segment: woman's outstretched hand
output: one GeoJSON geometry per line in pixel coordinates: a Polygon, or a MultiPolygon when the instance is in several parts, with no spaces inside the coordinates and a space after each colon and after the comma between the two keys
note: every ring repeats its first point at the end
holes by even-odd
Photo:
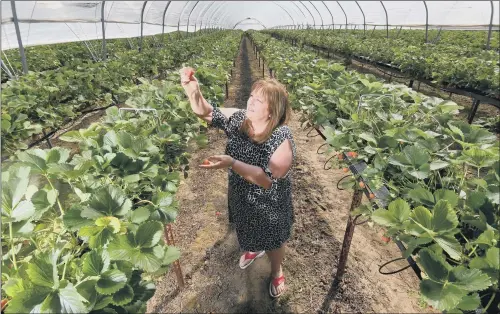
{"type": "Polygon", "coordinates": [[[200,168],[209,169],[219,169],[228,168],[232,165],[234,160],[231,156],[227,155],[216,155],[214,156],[209,157],[202,163],[204,164],[199,165],[200,168]]]}
{"type": "Polygon", "coordinates": [[[195,93],[199,91],[199,85],[197,80],[194,76],[195,72],[193,68],[189,67],[185,67],[180,70],[180,72],[181,84],[185,91],[188,97],[192,97],[195,93]]]}

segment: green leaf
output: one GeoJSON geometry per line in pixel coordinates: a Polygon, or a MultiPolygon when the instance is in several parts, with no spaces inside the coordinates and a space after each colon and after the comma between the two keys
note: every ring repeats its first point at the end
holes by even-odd
{"type": "Polygon", "coordinates": [[[107,145],[108,146],[113,147],[117,146],[118,142],[118,139],[115,131],[113,130],[111,130],[105,134],[103,138],[103,145],[107,145]]]}
{"type": "Polygon", "coordinates": [[[160,222],[150,221],[140,225],[136,233],[135,240],[139,247],[150,248],[154,246],[158,243],[161,238],[163,234],[163,226],[160,222]]]}
{"type": "Polygon", "coordinates": [[[133,300],[134,296],[134,292],[131,286],[127,285],[121,289],[113,295],[112,302],[114,305],[121,306],[125,305],[129,303],[133,300]]]}
{"type": "Polygon", "coordinates": [[[15,314],[22,313],[28,313],[32,312],[36,313],[41,311],[33,311],[36,307],[42,303],[44,299],[48,296],[51,291],[49,288],[37,286],[35,286],[27,290],[26,290],[19,294],[14,296],[5,309],[5,313],[11,313],[15,314]]]}
{"type": "Polygon", "coordinates": [[[139,224],[147,220],[150,216],[150,211],[148,207],[147,206],[143,206],[138,208],[133,211],[132,210],[131,218],[131,222],[139,224]]]}
{"type": "Polygon", "coordinates": [[[446,234],[444,235],[439,235],[434,237],[435,242],[447,252],[450,256],[452,258],[456,260],[460,260],[462,247],[458,241],[455,237],[451,235],[446,234]]]}
{"type": "Polygon", "coordinates": [[[453,267],[447,263],[442,254],[426,248],[419,251],[419,262],[424,272],[428,275],[430,279],[424,279],[421,283],[421,292],[427,302],[440,310],[450,310],[456,308],[466,295],[470,292],[483,290],[488,288],[491,284],[488,276],[477,269],[468,269],[462,265],[453,267]]]}
{"type": "Polygon", "coordinates": [[[130,233],[126,235],[121,235],[117,236],[114,240],[110,242],[107,249],[109,254],[110,258],[114,260],[119,260],[130,261],[134,255],[140,254],[140,250],[136,246],[134,238],[134,235],[130,233]]]}
{"type": "Polygon", "coordinates": [[[20,293],[24,292],[25,288],[24,290],[22,279],[14,277],[10,277],[7,281],[2,284],[2,288],[9,297],[14,297],[20,293]]]}
{"type": "Polygon", "coordinates": [[[153,249],[147,248],[141,250],[140,253],[135,255],[131,257],[133,263],[138,267],[148,272],[155,272],[161,267],[162,263],[162,256],[158,257],[154,250],[162,250],[161,246],[157,246],[153,249]]]}
{"type": "Polygon", "coordinates": [[[433,230],[438,231],[445,231],[453,229],[457,227],[459,222],[455,212],[447,201],[441,200],[433,207],[433,215],[432,220],[433,230]]]}
{"type": "Polygon", "coordinates": [[[419,253],[419,262],[422,268],[429,277],[431,279],[435,281],[442,281],[447,279],[451,266],[446,262],[442,256],[438,256],[437,254],[433,252],[428,249],[422,249],[419,253]]]}
{"type": "Polygon", "coordinates": [[[181,254],[179,249],[178,248],[173,246],[169,246],[165,252],[164,261],[163,259],[163,264],[170,264],[179,259],[181,254]]]}
{"type": "Polygon", "coordinates": [[[94,307],[96,303],[98,296],[98,292],[97,294],[96,287],[97,279],[92,279],[90,280],[86,280],[78,284],[78,286],[76,287],[79,294],[89,302],[86,305],[87,310],[83,312],[89,312],[90,310],[95,309],[94,307]]]}
{"type": "Polygon", "coordinates": [[[108,295],[114,294],[126,285],[127,279],[126,275],[122,272],[118,270],[114,269],[113,270],[109,270],[101,274],[101,278],[97,281],[96,288],[97,292],[101,294],[108,295]]]}
{"type": "Polygon", "coordinates": [[[376,146],[377,146],[377,141],[372,133],[368,133],[364,132],[365,133],[361,133],[357,136],[360,137],[362,139],[366,140],[367,142],[372,143],[376,146]]]}
{"type": "Polygon", "coordinates": [[[459,198],[457,194],[453,191],[451,190],[440,189],[436,191],[435,190],[434,195],[436,202],[440,200],[447,200],[450,205],[450,206],[454,208],[458,205],[459,198]]]}
{"type": "Polygon", "coordinates": [[[22,167],[16,173],[12,173],[8,179],[7,184],[4,184],[5,180],[2,180],[2,204],[3,210],[8,210],[10,211],[16,207],[21,200],[25,194],[27,190],[29,182],[29,175],[30,167],[22,167]],[[17,177],[23,174],[24,171],[26,177],[17,177]]]}
{"type": "Polygon", "coordinates": [[[474,294],[463,297],[459,304],[458,303],[457,308],[466,311],[473,311],[477,309],[480,305],[480,299],[478,294],[474,292],[474,294]]]}
{"type": "Polygon", "coordinates": [[[496,247],[490,247],[486,252],[485,256],[479,257],[479,256],[472,259],[469,266],[472,268],[480,269],[489,275],[493,280],[497,280],[500,270],[500,249],[496,247]]]}
{"type": "Polygon", "coordinates": [[[83,259],[83,263],[82,268],[83,273],[88,276],[99,276],[103,272],[107,271],[109,267],[109,262],[110,264],[109,258],[105,252],[100,253],[96,250],[93,250],[88,253],[86,253],[83,259]]]}
{"type": "Polygon", "coordinates": [[[441,169],[445,168],[450,164],[447,162],[439,160],[435,160],[430,163],[430,170],[432,170],[432,171],[441,169]]]}
{"type": "Polygon", "coordinates": [[[24,201],[19,202],[12,212],[11,217],[14,219],[12,220],[18,222],[20,221],[27,220],[31,218],[35,212],[35,208],[32,202],[27,200],[22,200],[24,201]]]}
{"type": "Polygon", "coordinates": [[[45,159],[35,154],[36,150],[29,150],[31,151],[22,152],[18,154],[18,158],[24,163],[32,168],[32,170],[36,173],[45,173],[47,169],[47,165],[46,164],[45,159]]]}
{"type": "Polygon", "coordinates": [[[28,266],[28,268],[26,271],[31,281],[36,285],[50,288],[54,287],[56,283],[54,279],[58,276],[57,273],[54,273],[54,268],[52,263],[48,254],[41,254],[33,259],[28,266]]]}
{"type": "Polygon", "coordinates": [[[107,216],[112,216],[121,217],[127,214],[127,212],[131,209],[132,205],[131,201],[127,198],[125,193],[120,189],[116,187],[112,186],[107,186],[98,190],[91,198],[89,205],[90,208],[95,211],[103,214],[107,216]]]}
{"type": "Polygon", "coordinates": [[[37,190],[39,191],[35,192],[31,198],[31,201],[35,207],[36,211],[44,211],[51,207],[55,204],[56,200],[55,194],[55,190],[50,190],[49,195],[46,190],[37,190]]]}
{"type": "Polygon", "coordinates": [[[419,206],[412,211],[411,216],[418,225],[426,229],[425,231],[431,230],[432,226],[432,215],[430,211],[426,208],[421,206],[419,206]]]}
{"type": "Polygon", "coordinates": [[[372,215],[372,220],[377,223],[389,227],[394,227],[402,225],[408,218],[410,214],[410,210],[409,206],[405,201],[401,199],[397,199],[389,204],[388,210],[382,209],[377,209],[372,215]]]}
{"type": "Polygon", "coordinates": [[[82,209],[79,205],[75,205],[65,212],[63,217],[63,221],[64,225],[68,230],[73,231],[77,231],[84,227],[88,226],[92,226],[95,224],[92,220],[81,217],[82,209]]]}
{"type": "Polygon", "coordinates": [[[138,174],[132,174],[134,175],[129,175],[124,177],[123,180],[127,183],[132,183],[139,182],[140,180],[140,175],[138,174]]]}
{"type": "Polygon", "coordinates": [[[81,313],[86,312],[86,307],[83,303],[87,300],[81,296],[76,289],[71,283],[67,283],[65,287],[61,289],[57,292],[52,293],[44,302],[42,306],[42,310],[47,310],[51,312],[58,313],[81,313]],[[49,305],[48,308],[44,308],[46,304],[49,305]],[[52,297],[52,300],[48,299],[52,297]]]}
{"type": "Polygon", "coordinates": [[[455,308],[466,294],[467,292],[454,285],[446,285],[442,283],[435,282],[427,279],[423,279],[420,284],[420,290],[426,302],[430,305],[440,310],[449,310],[455,308]]]}
{"type": "Polygon", "coordinates": [[[121,224],[119,219],[115,217],[99,217],[95,222],[96,225],[102,227],[109,227],[109,230],[113,232],[113,233],[117,233],[119,232],[121,228],[121,224]]]}

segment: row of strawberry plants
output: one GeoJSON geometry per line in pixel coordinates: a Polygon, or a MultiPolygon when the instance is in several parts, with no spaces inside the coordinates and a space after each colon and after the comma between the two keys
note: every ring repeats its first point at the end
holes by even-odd
{"type": "MultiPolygon", "coordinates": [[[[49,70],[54,70],[63,66],[69,65],[73,62],[80,60],[87,61],[91,61],[94,57],[99,61],[102,57],[102,40],[92,40],[83,42],[72,42],[25,47],[25,53],[29,71],[38,72],[49,70]]],[[[128,50],[136,50],[139,48],[140,38],[137,37],[133,38],[111,39],[106,40],[107,59],[116,57],[116,53],[128,50]]],[[[182,34],[174,32],[162,35],[150,36],[145,36],[143,40],[143,48],[146,49],[154,47],[160,43],[164,44],[181,38],[182,34]]],[[[17,73],[22,73],[22,64],[20,58],[19,51],[17,48],[4,51],[5,60],[3,61],[17,73]]],[[[2,75],[2,84],[10,79],[8,75],[2,75]]]]}
{"type": "MultiPolygon", "coordinates": [[[[323,128],[328,143],[339,156],[349,155],[349,162],[365,162],[367,167],[362,173],[363,179],[373,191],[385,185],[390,192],[387,202],[388,208],[375,209],[369,203],[358,208],[351,214],[366,216],[387,229],[387,235],[403,242],[408,246],[404,256],[414,255],[425,274],[420,286],[421,294],[429,304],[441,310],[457,312],[483,307],[492,312],[497,311],[497,305],[491,306],[492,301],[498,302],[499,246],[498,239],[500,192],[499,146],[496,136],[478,125],[470,125],[455,118],[461,108],[452,102],[420,94],[403,85],[386,84],[373,76],[345,70],[344,66],[322,58],[261,33],[250,32],[251,37],[277,78],[289,86],[294,107],[303,113],[302,121],[323,128]]],[[[365,188],[365,184],[358,185],[359,177],[353,175],[344,183],[344,187],[365,188]]],[[[334,163],[340,168],[348,167],[347,160],[339,159],[334,163]]]]}
{"type": "Polygon", "coordinates": [[[297,31],[279,30],[271,30],[267,32],[285,39],[293,39],[302,44],[311,45],[327,49],[344,55],[360,57],[373,62],[380,62],[394,66],[411,77],[425,79],[447,87],[460,88],[473,91],[500,99],[499,70],[500,72],[499,52],[464,48],[456,45],[408,44],[403,37],[396,39],[361,37],[352,34],[318,30],[297,31]]]}
{"type": "Polygon", "coordinates": [[[17,149],[27,149],[27,141],[41,135],[43,129],[47,134],[52,129],[59,127],[66,122],[79,116],[81,111],[91,106],[102,107],[108,106],[114,102],[119,103],[123,102],[118,91],[121,86],[131,86],[137,82],[136,77],[164,77],[167,73],[192,57],[203,52],[205,45],[214,41],[220,35],[210,34],[199,37],[166,42],[166,46],[159,50],[151,47],[142,51],[124,49],[116,51],[114,56],[108,62],[93,62],[89,60],[77,59],[64,66],[57,69],[40,72],[31,72],[17,80],[10,81],[2,85],[2,154],[13,154],[17,149]]]}
{"type": "MultiPolygon", "coordinates": [[[[93,123],[89,128],[67,132],[60,139],[79,144],[79,152],[71,157],[69,150],[64,148],[32,149],[16,154],[15,159],[2,165],[2,295],[7,297],[5,313],[49,312],[60,313],[137,313],[146,311],[146,303],[155,293],[153,279],[165,273],[180,254],[177,248],[165,244],[163,237],[164,224],[172,222],[176,218],[178,205],[174,198],[182,173],[186,174],[189,155],[186,148],[195,142],[201,145],[207,142],[203,132],[207,127],[193,115],[179,83],[178,73],[172,72],[163,80],[140,79],[142,84],[135,86],[122,86],[121,91],[129,107],[157,109],[158,125],[150,115],[125,115],[115,107],[108,108],[102,122],[93,123]]],[[[191,60],[197,67],[203,93],[212,101],[221,101],[224,96],[221,86],[225,82],[239,47],[241,33],[237,32],[222,33],[210,43],[200,41],[204,46],[199,54],[191,60]]]]}

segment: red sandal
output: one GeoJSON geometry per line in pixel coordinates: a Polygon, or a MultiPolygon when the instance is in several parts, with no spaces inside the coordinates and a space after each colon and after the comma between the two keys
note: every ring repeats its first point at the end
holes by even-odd
{"type": "Polygon", "coordinates": [[[286,287],[284,288],[282,292],[276,295],[274,295],[272,291],[272,287],[274,286],[276,290],[281,284],[285,282],[285,278],[283,274],[282,276],[281,276],[277,278],[273,278],[270,283],[269,288],[269,293],[271,297],[276,298],[280,296],[286,291],[286,287]]]}
{"type": "Polygon", "coordinates": [[[241,269],[245,269],[246,268],[251,264],[252,264],[254,260],[263,256],[264,256],[265,252],[266,251],[263,251],[259,252],[247,252],[240,257],[239,265],[241,269]],[[244,264],[249,260],[251,261],[247,263],[248,264],[244,264]]]}

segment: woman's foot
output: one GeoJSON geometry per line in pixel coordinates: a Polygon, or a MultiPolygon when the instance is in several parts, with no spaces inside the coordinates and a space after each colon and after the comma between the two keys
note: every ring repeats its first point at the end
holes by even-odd
{"type": "Polygon", "coordinates": [[[248,267],[254,260],[263,256],[264,256],[265,252],[266,251],[262,251],[258,252],[245,252],[240,258],[239,265],[241,269],[244,269],[248,267]]]}
{"type": "Polygon", "coordinates": [[[271,280],[269,288],[269,292],[271,296],[271,297],[276,298],[280,296],[284,293],[286,289],[285,284],[285,279],[281,266],[278,274],[272,274],[271,276],[271,280]]]}

